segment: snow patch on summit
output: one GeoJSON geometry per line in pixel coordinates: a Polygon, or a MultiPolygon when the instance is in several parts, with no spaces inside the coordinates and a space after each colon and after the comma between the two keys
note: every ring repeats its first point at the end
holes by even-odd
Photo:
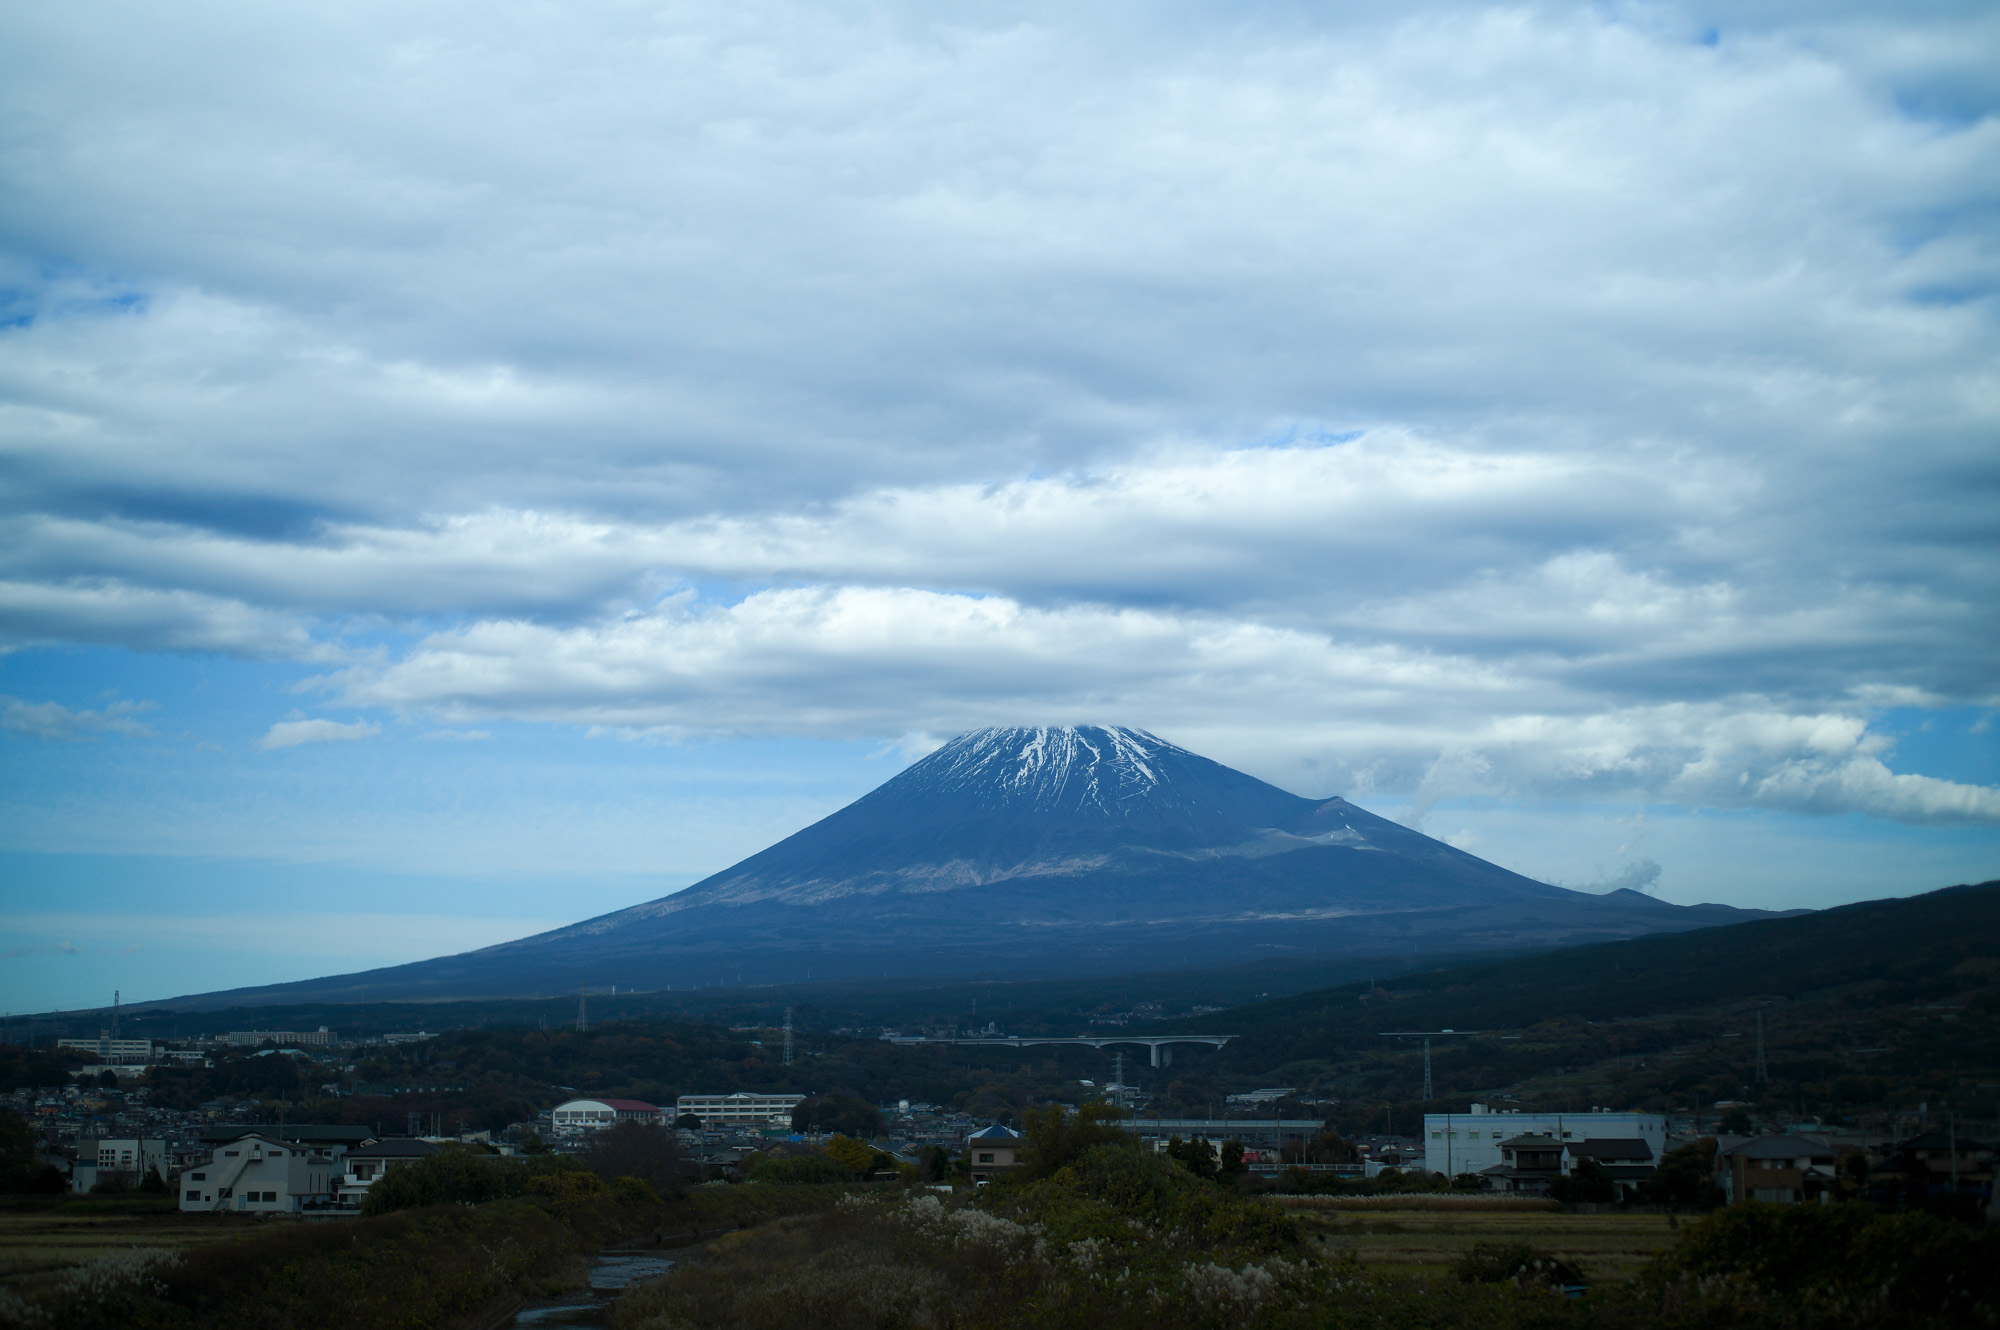
{"type": "Polygon", "coordinates": [[[1161,755],[1183,752],[1146,732],[1125,727],[1053,727],[998,727],[974,731],[954,740],[904,773],[907,784],[939,791],[983,793],[1005,803],[1039,809],[1091,806],[1110,812],[1123,802],[1144,798],[1165,782],[1157,761],[1161,755]]]}

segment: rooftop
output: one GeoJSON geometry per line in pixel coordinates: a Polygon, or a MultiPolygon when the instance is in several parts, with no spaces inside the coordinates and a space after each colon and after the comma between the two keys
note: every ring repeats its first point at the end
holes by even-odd
{"type": "Polygon", "coordinates": [[[1644,1140],[1633,1138],[1613,1138],[1609,1139],[1595,1139],[1569,1143],[1566,1148],[1573,1157],[1586,1157],[1602,1160],[1626,1160],[1649,1161],[1653,1158],[1650,1146],[1644,1140]]]}
{"type": "Polygon", "coordinates": [[[1722,1150],[1725,1156],[1764,1159],[1807,1157],[1832,1159],[1836,1154],[1835,1149],[1817,1138],[1786,1134],[1754,1137],[1722,1150]]]}

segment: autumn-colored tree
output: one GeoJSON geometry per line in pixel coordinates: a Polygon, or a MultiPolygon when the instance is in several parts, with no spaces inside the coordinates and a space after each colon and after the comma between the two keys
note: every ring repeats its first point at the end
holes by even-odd
{"type": "Polygon", "coordinates": [[[878,1153],[865,1143],[843,1135],[836,1135],[824,1145],[823,1149],[826,1156],[856,1176],[865,1176],[873,1170],[878,1153]]]}

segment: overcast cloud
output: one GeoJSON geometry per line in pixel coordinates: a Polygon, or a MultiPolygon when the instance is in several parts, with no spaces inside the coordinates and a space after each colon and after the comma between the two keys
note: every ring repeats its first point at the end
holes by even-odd
{"type": "MultiPolygon", "coordinates": [[[[926,744],[973,724],[1062,720],[1138,723],[1221,759],[1431,804],[1466,795],[1644,800],[1943,824],[2000,824],[2000,788],[1891,767],[1878,709],[1998,707],[2000,16],[1988,5],[1044,6],[752,4],[13,7],[1,16],[0,641],[15,648],[85,643],[313,664],[311,690],[274,709],[261,748],[376,737],[389,720],[435,729],[521,720],[667,737],[801,736],[926,744]]],[[[59,738],[141,727],[130,711],[48,714],[9,699],[6,725],[59,738]]]]}

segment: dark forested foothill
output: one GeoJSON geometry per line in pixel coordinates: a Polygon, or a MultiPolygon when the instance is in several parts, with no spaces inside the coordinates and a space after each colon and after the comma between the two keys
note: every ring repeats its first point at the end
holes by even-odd
{"type": "Polygon", "coordinates": [[[20,1044],[0,1043],[0,1093],[23,1089],[60,1086],[67,1083],[76,1062],[73,1057],[65,1058],[45,1049],[37,1050],[20,1044]]]}
{"type": "Polygon", "coordinates": [[[310,1065],[303,1069],[298,1058],[281,1053],[217,1049],[206,1059],[208,1066],[156,1066],[148,1075],[147,1084],[152,1090],[151,1103],[161,1108],[191,1111],[206,1101],[223,1097],[296,1101],[309,1096],[316,1088],[310,1065]]]}

